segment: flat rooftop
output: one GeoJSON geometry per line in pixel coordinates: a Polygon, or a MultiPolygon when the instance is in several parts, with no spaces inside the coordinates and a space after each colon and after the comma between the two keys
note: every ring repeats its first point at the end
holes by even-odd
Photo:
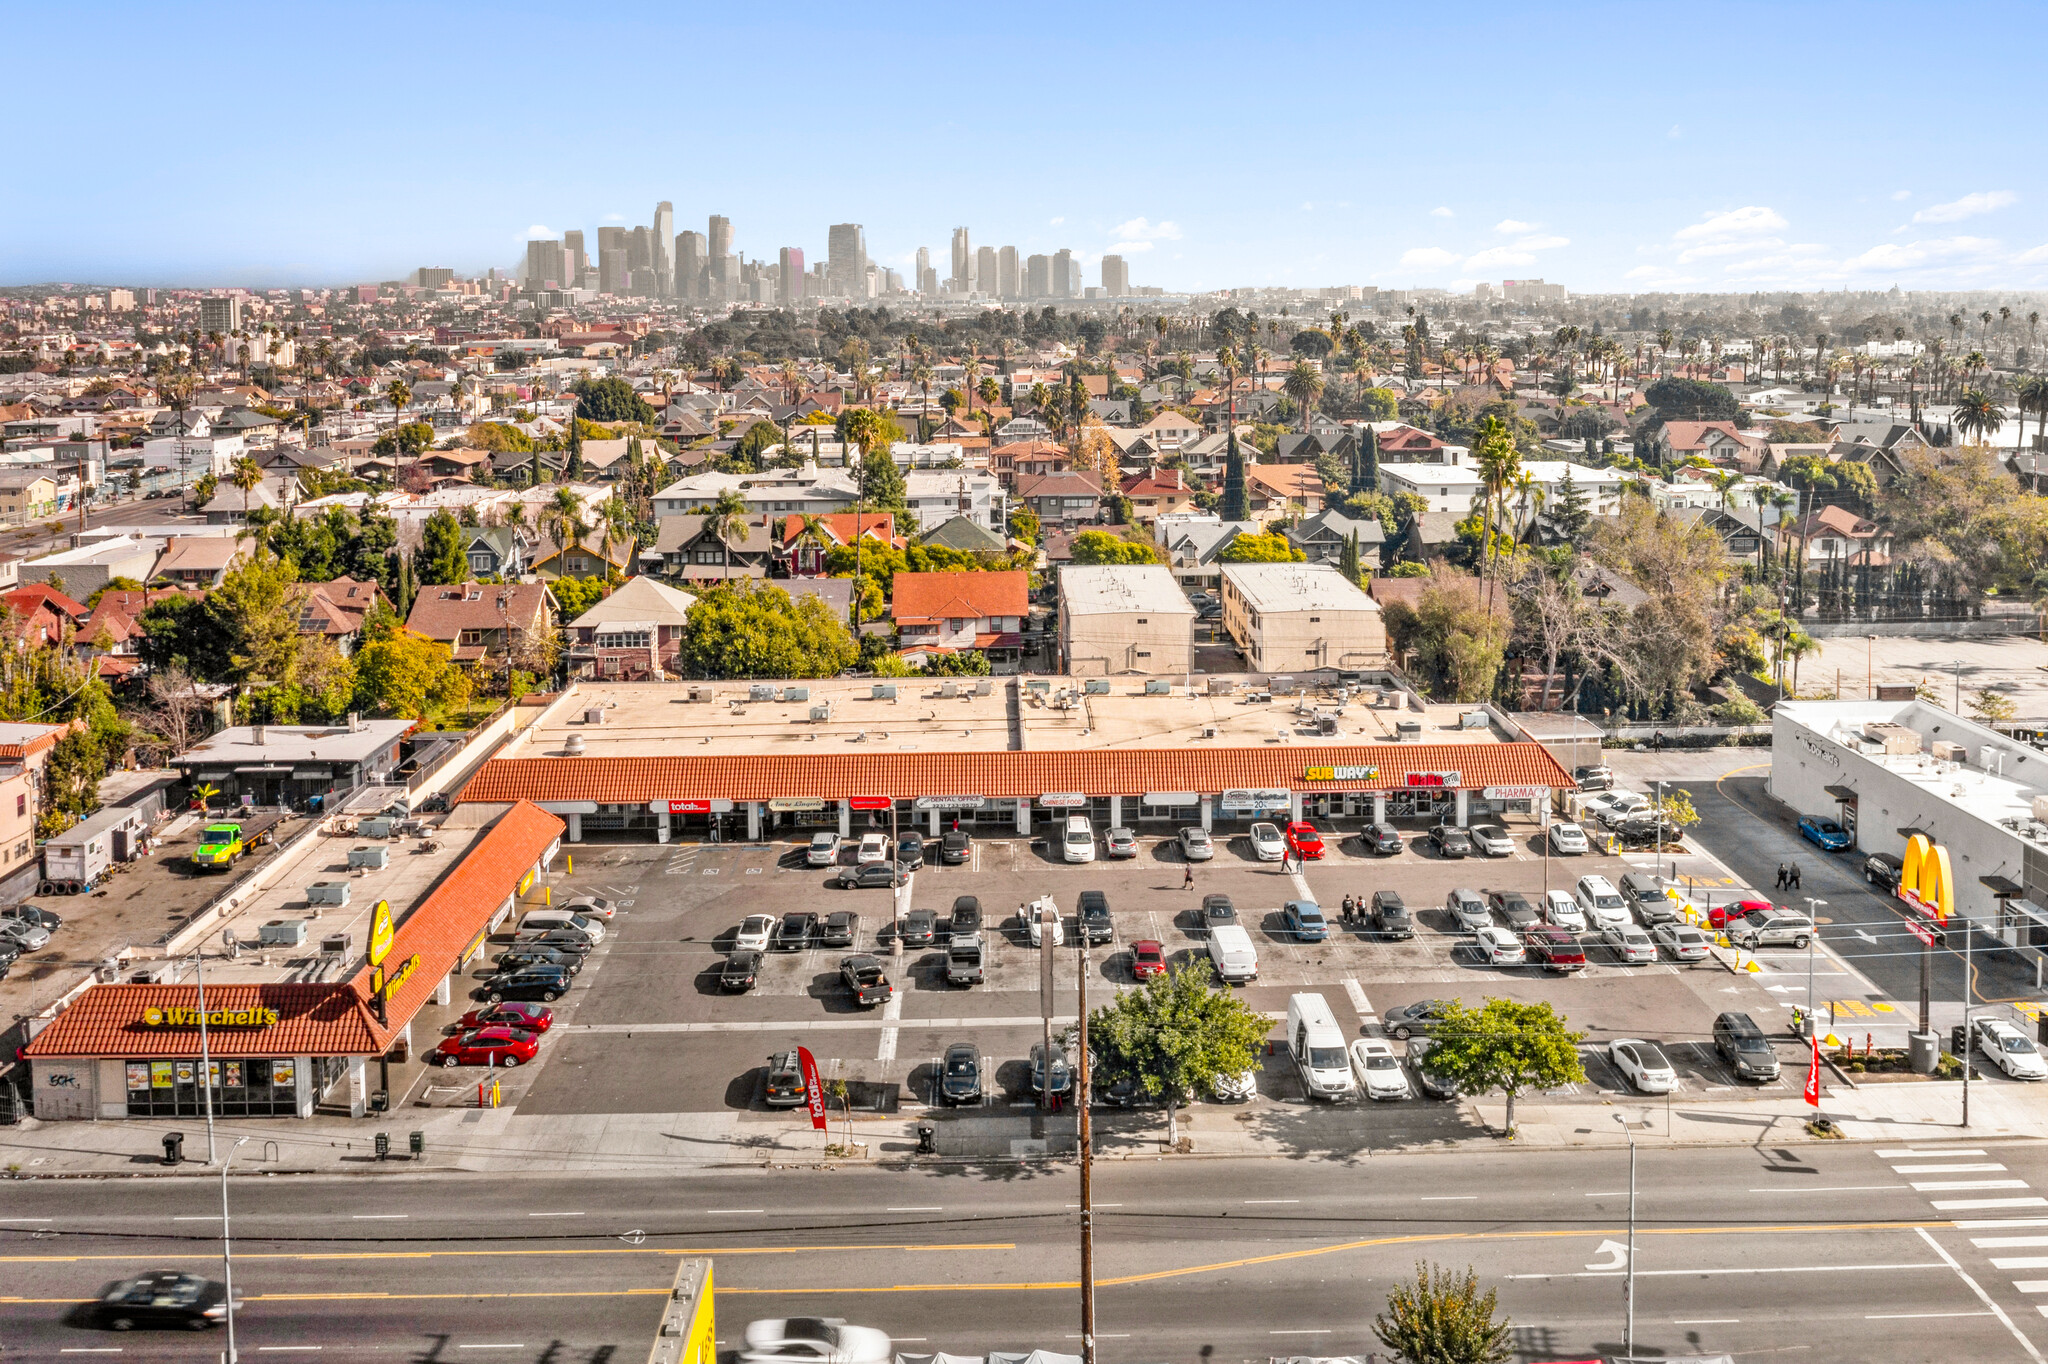
{"type": "Polygon", "coordinates": [[[1249,604],[1261,613],[1295,612],[1314,610],[1379,611],[1377,603],[1333,565],[1305,563],[1268,564],[1221,563],[1222,578],[1234,586],[1249,604]]]}
{"type": "Polygon", "coordinates": [[[1972,817],[2006,826],[2010,831],[2048,847],[2048,830],[2034,821],[2033,799],[2048,794],[2048,753],[1929,704],[1917,701],[1783,702],[1777,711],[1816,734],[1849,749],[1942,802],[1972,817]],[[1923,750],[1916,754],[1889,754],[1865,733],[1866,724],[1895,724],[1920,736],[1923,750]],[[1936,760],[1929,750],[1935,741],[1957,742],[1965,748],[1965,761],[1936,760]]]}
{"type": "Polygon", "coordinates": [[[1232,692],[1209,694],[1207,677],[1197,676],[1193,688],[1174,682],[1168,694],[1146,693],[1144,677],[1109,679],[1108,693],[1086,693],[1079,677],[955,679],[956,696],[942,695],[942,680],[892,678],[895,700],[873,698],[876,681],[833,680],[784,683],[580,683],[576,701],[499,752],[500,759],[563,756],[570,736],[579,736],[590,757],[781,756],[859,751],[942,753],[1297,744],[1351,745],[1399,741],[1397,722],[1414,721],[1422,727],[1416,741],[1430,744],[1507,742],[1511,737],[1491,725],[1466,728],[1462,721],[1478,707],[1430,703],[1421,710],[1374,706],[1372,688],[1343,700],[1336,690],[1250,701],[1251,687],[1239,683],[1232,692]],[[750,686],[807,688],[804,701],[749,700],[750,686]],[[1336,733],[1319,733],[1317,711],[1334,713],[1336,733]],[[812,707],[830,705],[830,719],[812,721],[812,707]],[[602,723],[585,723],[585,713],[602,710],[602,723]],[[991,683],[988,695],[974,694],[978,681],[991,683]],[[1046,682],[1046,692],[1036,693],[1025,682],[1046,682]],[[692,688],[711,699],[691,702],[692,688]],[[1021,698],[1011,715],[1013,687],[1021,698]]]}

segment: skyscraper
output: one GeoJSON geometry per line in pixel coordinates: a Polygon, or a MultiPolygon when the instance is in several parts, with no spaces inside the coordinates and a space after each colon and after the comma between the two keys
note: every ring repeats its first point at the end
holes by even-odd
{"type": "Polygon", "coordinates": [[[836,297],[864,298],[866,294],[867,257],[864,242],[864,230],[861,224],[844,223],[830,226],[828,233],[828,275],[831,293],[836,297]]]}
{"type": "Polygon", "coordinates": [[[647,226],[637,226],[629,233],[627,255],[629,276],[625,283],[626,292],[636,296],[649,295],[653,290],[657,276],[656,255],[653,234],[647,226]]]}
{"type": "Polygon", "coordinates": [[[1003,246],[998,255],[998,276],[996,293],[1003,299],[1016,299],[1020,293],[1018,250],[1013,246],[1003,246]]]}
{"type": "Polygon", "coordinates": [[[727,278],[728,258],[731,254],[732,231],[729,219],[718,215],[711,215],[708,220],[708,264],[710,283],[707,296],[720,302],[732,299],[732,286],[737,282],[727,278]]]}
{"type": "Polygon", "coordinates": [[[993,247],[983,246],[976,250],[975,279],[975,289],[985,295],[993,295],[997,292],[999,270],[997,253],[993,247]]]}
{"type": "Polygon", "coordinates": [[[1064,248],[1055,253],[1052,264],[1050,296],[1065,298],[1078,297],[1081,293],[1079,278],[1079,265],[1074,259],[1071,250],[1064,248]]]}
{"type": "Polygon", "coordinates": [[[655,277],[654,293],[667,298],[675,293],[672,249],[674,233],[673,206],[670,201],[662,201],[656,205],[652,227],[655,277]]]}
{"type": "Polygon", "coordinates": [[[685,299],[701,299],[704,295],[704,274],[706,266],[707,246],[704,234],[686,230],[674,238],[676,296],[685,299]]]}
{"type": "Polygon", "coordinates": [[[785,247],[780,249],[779,264],[779,302],[785,307],[793,308],[799,304],[804,296],[805,276],[805,259],[803,249],[794,247],[785,247]]]}
{"type": "Polygon", "coordinates": [[[628,258],[629,234],[623,227],[606,226],[598,230],[599,260],[599,293],[623,296],[629,272],[628,258]]]}
{"type": "Polygon", "coordinates": [[[930,265],[930,253],[927,247],[919,247],[916,252],[914,277],[920,290],[924,289],[924,284],[930,265]]]}
{"type": "Polygon", "coordinates": [[[1033,254],[1026,260],[1025,279],[1022,296],[1028,299],[1042,299],[1052,296],[1052,258],[1041,254],[1033,254]]]}
{"type": "Polygon", "coordinates": [[[525,282],[527,289],[551,289],[569,287],[567,276],[567,258],[562,242],[551,240],[530,240],[527,244],[525,282]]]}
{"type": "Polygon", "coordinates": [[[562,243],[566,258],[565,265],[566,274],[562,281],[562,288],[580,287],[582,277],[589,264],[584,242],[584,233],[580,230],[566,231],[562,243]]]}
{"type": "MultiPolygon", "coordinates": [[[[224,336],[241,329],[241,300],[235,294],[217,297],[207,297],[201,299],[201,329],[206,332],[219,333],[224,336]]],[[[557,243],[546,243],[557,247],[557,243]]]]}
{"type": "Polygon", "coordinates": [[[972,291],[973,285],[974,258],[970,242],[969,228],[963,226],[955,228],[952,235],[952,272],[948,282],[949,291],[959,295],[964,295],[972,291]]]}
{"type": "Polygon", "coordinates": [[[1110,254],[1101,259],[1101,279],[1103,293],[1112,298],[1126,297],[1129,292],[1128,266],[1120,255],[1110,254]]]}

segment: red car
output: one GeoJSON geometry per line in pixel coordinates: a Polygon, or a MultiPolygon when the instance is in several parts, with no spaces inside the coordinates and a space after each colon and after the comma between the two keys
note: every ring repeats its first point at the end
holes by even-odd
{"type": "Polygon", "coordinates": [[[1319,832],[1308,822],[1293,822],[1288,825],[1285,832],[1288,848],[1297,858],[1316,860],[1322,859],[1325,853],[1324,842],[1319,832]]]}
{"type": "Polygon", "coordinates": [[[1540,963],[1552,972],[1563,973],[1584,969],[1587,963],[1583,948],[1578,938],[1566,929],[1555,927],[1544,927],[1530,930],[1523,938],[1529,961],[1540,963]]]}
{"type": "Polygon", "coordinates": [[[1154,940],[1137,940],[1132,943],[1132,974],[1135,979],[1142,980],[1163,975],[1166,969],[1162,944],[1154,940]]]}
{"type": "Polygon", "coordinates": [[[552,1009],[543,1004],[524,1002],[507,1001],[471,1010],[460,1018],[457,1028],[461,1033],[496,1026],[516,1029],[536,1034],[544,1033],[551,1028],[554,1017],[552,1009]]]}
{"type": "Polygon", "coordinates": [[[493,1064],[510,1068],[532,1059],[538,1051],[538,1041],[534,1034],[510,1027],[492,1026],[449,1038],[440,1043],[429,1060],[444,1067],[493,1064]]]}
{"type": "Polygon", "coordinates": [[[1724,905],[1713,906],[1709,912],[1709,927],[1718,930],[1725,928],[1731,920],[1739,920],[1756,911],[1768,911],[1776,908],[1769,901],[1758,899],[1743,899],[1724,905]]]}

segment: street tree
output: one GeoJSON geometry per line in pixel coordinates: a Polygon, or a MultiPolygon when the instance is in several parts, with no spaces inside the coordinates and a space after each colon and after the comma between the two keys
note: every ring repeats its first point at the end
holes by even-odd
{"type": "Polygon", "coordinates": [[[1508,1321],[1498,1316],[1497,1289],[1480,1293],[1476,1272],[1469,1266],[1461,1272],[1422,1261],[1417,1263],[1415,1281],[1398,1283],[1388,1295],[1386,1311],[1374,1317],[1374,1334],[1405,1364],[1500,1364],[1513,1356],[1508,1321]]]}
{"type": "Polygon", "coordinates": [[[1282,532],[1275,531],[1257,534],[1240,533],[1217,555],[1218,561],[1236,563],[1280,563],[1305,561],[1305,553],[1295,548],[1282,532]]]}
{"type": "Polygon", "coordinates": [[[438,585],[464,582],[468,576],[468,563],[464,552],[462,528],[456,518],[444,508],[431,514],[423,529],[421,545],[415,556],[416,572],[421,584],[438,585]]]}
{"type": "Polygon", "coordinates": [[[687,639],[678,657],[678,666],[693,676],[716,678],[806,678],[831,676],[852,665],[858,654],[850,634],[820,599],[808,595],[798,602],[779,586],[741,582],[710,589],[687,612],[687,639]]]}
{"type": "Polygon", "coordinates": [[[1563,1017],[1547,1002],[1532,1005],[1496,997],[1474,1010],[1453,999],[1438,1024],[1430,1054],[1431,1066],[1469,1096],[1499,1090],[1506,1099],[1503,1135],[1514,1136],[1514,1104],[1520,1093],[1585,1082],[1586,1077],[1576,1048],[1586,1034],[1568,1030],[1563,1017]]]}
{"type": "Polygon", "coordinates": [[[1099,530],[1089,530],[1078,533],[1073,539],[1071,546],[1074,563],[1081,565],[1151,564],[1159,562],[1158,554],[1151,545],[1099,530]]]}
{"type": "Polygon", "coordinates": [[[1177,1142],[1177,1108],[1217,1078],[1254,1068],[1271,1024],[1231,991],[1216,984],[1211,964],[1199,957],[1118,996],[1115,1001],[1090,1013],[1088,1038],[1102,1060],[1098,1083],[1127,1078],[1166,1107],[1168,1145],[1177,1142]]]}

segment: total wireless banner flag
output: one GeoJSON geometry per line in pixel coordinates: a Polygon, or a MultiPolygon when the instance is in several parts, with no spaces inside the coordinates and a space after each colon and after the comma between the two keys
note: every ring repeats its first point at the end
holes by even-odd
{"type": "Polygon", "coordinates": [[[805,1089],[807,1105],[815,1130],[826,1131],[827,1124],[825,1100],[819,1071],[814,1057],[807,1048],[798,1047],[798,1057],[800,1070],[805,1089]]]}

